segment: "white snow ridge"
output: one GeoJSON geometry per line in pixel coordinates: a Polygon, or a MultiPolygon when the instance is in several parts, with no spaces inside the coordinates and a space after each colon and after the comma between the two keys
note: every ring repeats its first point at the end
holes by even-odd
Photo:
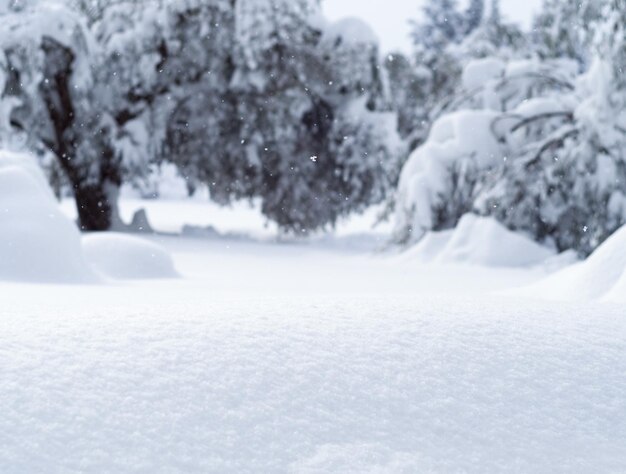
{"type": "Polygon", "coordinates": [[[623,227],[614,234],[589,257],[584,261],[568,267],[523,291],[526,293],[550,299],[572,301],[603,299],[609,302],[626,303],[626,227],[623,227]]]}

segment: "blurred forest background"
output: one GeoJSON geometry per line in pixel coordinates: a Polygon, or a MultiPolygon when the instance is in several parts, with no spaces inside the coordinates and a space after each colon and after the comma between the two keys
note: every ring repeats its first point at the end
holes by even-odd
{"type": "Polygon", "coordinates": [[[332,22],[324,17],[319,0],[1,0],[0,7],[0,142],[4,148],[26,148],[37,154],[57,195],[75,197],[81,228],[90,231],[124,227],[116,208],[120,187],[131,186],[146,197],[158,199],[165,169],[176,169],[190,194],[208,186],[210,199],[224,205],[240,200],[255,200],[265,216],[285,232],[299,235],[333,226],[341,218],[381,204],[381,218],[395,220],[394,242],[408,246],[428,231],[453,228],[466,213],[496,217],[504,225],[560,250],[573,249],[585,256],[626,222],[626,0],[544,1],[529,30],[503,17],[499,1],[471,0],[467,6],[452,0],[427,0],[411,24],[412,52],[383,53],[371,28],[361,20],[350,18],[332,22]]]}

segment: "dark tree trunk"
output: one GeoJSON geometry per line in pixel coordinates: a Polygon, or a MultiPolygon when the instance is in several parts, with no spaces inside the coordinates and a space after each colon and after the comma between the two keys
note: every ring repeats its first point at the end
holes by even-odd
{"type": "Polygon", "coordinates": [[[121,183],[120,169],[113,150],[110,145],[109,130],[101,128],[97,120],[92,122],[90,141],[86,146],[90,148],[88,160],[78,156],[80,135],[75,132],[78,127],[90,127],[90,119],[84,119],[77,123],[71,89],[71,81],[75,57],[72,51],[53,39],[44,37],[42,47],[45,57],[44,80],[39,88],[53,128],[53,137],[47,144],[56,156],[73,189],[81,229],[85,231],[102,231],[110,229],[116,214],[115,190],[121,183]]]}
{"type": "Polygon", "coordinates": [[[74,189],[74,194],[76,202],[81,230],[86,231],[105,231],[110,229],[112,224],[112,219],[114,212],[109,201],[110,197],[103,186],[98,183],[93,185],[86,185],[74,189]]]}

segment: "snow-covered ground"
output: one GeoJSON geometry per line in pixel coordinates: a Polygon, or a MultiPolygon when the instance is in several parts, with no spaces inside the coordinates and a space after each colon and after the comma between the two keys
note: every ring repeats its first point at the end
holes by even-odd
{"type": "Polygon", "coordinates": [[[88,285],[31,285],[1,282],[0,360],[0,472],[360,472],[624,472],[626,465],[626,314],[623,305],[549,302],[499,292],[532,284],[547,275],[544,267],[517,269],[420,263],[410,254],[382,253],[387,229],[368,231],[372,215],[342,225],[335,236],[304,242],[277,240],[254,211],[240,206],[228,212],[202,202],[124,200],[121,213],[127,218],[139,207],[146,207],[154,228],[175,233],[188,223],[195,226],[187,236],[158,235],[147,238],[171,252],[180,278],[108,282],[88,285]],[[199,232],[211,224],[214,231],[199,232]]]}

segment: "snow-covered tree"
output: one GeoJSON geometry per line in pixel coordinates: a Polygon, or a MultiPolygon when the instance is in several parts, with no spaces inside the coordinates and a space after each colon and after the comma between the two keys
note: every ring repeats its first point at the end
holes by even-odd
{"type": "MultiPolygon", "coordinates": [[[[557,128],[560,121],[569,119],[571,111],[554,100],[538,100],[542,96],[558,95],[561,91],[572,92],[572,68],[557,62],[553,64],[543,64],[536,60],[519,60],[506,63],[496,58],[484,58],[469,63],[464,70],[460,90],[456,95],[457,99],[449,107],[452,111],[443,114],[433,125],[427,141],[414,152],[402,171],[397,201],[396,240],[400,242],[419,240],[427,231],[448,229],[455,226],[463,214],[475,210],[477,202],[484,196],[485,188],[491,185],[504,192],[508,190],[498,173],[511,167],[510,163],[515,162],[514,156],[524,145],[524,139],[539,138],[550,128],[557,128]],[[514,139],[522,134],[521,142],[514,139]]],[[[481,207],[480,213],[493,214],[498,205],[491,202],[481,207]]]]}
{"type": "Polygon", "coordinates": [[[528,54],[528,45],[524,35],[518,25],[506,21],[500,13],[499,1],[495,0],[491,3],[490,14],[483,18],[479,25],[472,29],[463,40],[456,53],[459,57],[468,59],[491,56],[497,56],[501,58],[515,58],[528,54]]]}
{"type": "Polygon", "coordinates": [[[334,223],[339,217],[383,200],[396,175],[403,148],[395,132],[395,121],[388,111],[390,101],[380,65],[376,38],[368,27],[355,19],[329,25],[321,16],[318,0],[186,0],[179,2],[112,0],[68,0],[70,9],[43,0],[39,6],[10,4],[4,10],[20,35],[2,41],[5,107],[8,111],[7,94],[20,104],[4,114],[3,127],[20,128],[28,133],[32,145],[52,150],[76,197],[81,225],[85,230],[103,230],[119,224],[116,207],[117,190],[123,182],[142,188],[151,185],[150,171],[165,161],[177,166],[191,190],[201,184],[209,185],[211,198],[223,204],[241,198],[261,198],[263,213],[289,231],[304,232],[334,223]],[[53,9],[60,20],[46,23],[53,9]]]}
{"type": "Polygon", "coordinates": [[[600,2],[592,0],[587,0],[572,2],[565,2],[557,0],[544,0],[541,10],[534,20],[533,33],[533,41],[538,54],[544,58],[560,58],[565,57],[573,59],[579,62],[581,68],[588,66],[590,49],[589,47],[593,39],[591,32],[591,27],[598,19],[600,15],[600,2]]]}
{"type": "Polygon", "coordinates": [[[186,134],[189,143],[181,144],[184,150],[177,148],[176,135],[170,133],[181,121],[189,128],[201,124],[205,133],[210,119],[218,116],[223,109],[222,102],[214,101],[210,108],[194,108],[196,115],[183,116],[187,103],[205,104],[205,97],[224,95],[232,75],[230,52],[233,46],[233,10],[229,1],[211,0],[197,0],[167,4],[157,3],[138,5],[133,2],[119,2],[105,9],[100,20],[93,26],[104,53],[103,66],[99,74],[101,88],[99,95],[107,98],[107,108],[116,126],[115,146],[117,153],[124,157],[123,164],[125,179],[141,189],[146,186],[146,170],[152,168],[161,160],[176,161],[180,153],[193,153],[191,158],[186,155],[185,160],[196,159],[207,152],[201,148],[191,149],[195,142],[186,134]]]}
{"type": "MultiPolygon", "coordinates": [[[[463,74],[462,90],[449,109],[463,111],[444,114],[432,128],[428,141],[415,152],[403,170],[398,197],[397,238],[401,241],[418,240],[425,231],[453,227],[465,211],[495,216],[510,228],[524,232],[561,250],[573,249],[586,256],[626,221],[626,84],[623,73],[626,60],[625,11],[622,0],[601,0],[593,6],[602,12],[590,26],[596,33],[593,47],[587,54],[593,58],[590,69],[578,77],[579,63],[565,58],[553,59],[515,60],[503,65],[489,58],[468,64],[463,74]]],[[[581,9],[578,14],[586,15],[589,10],[581,9]]]]}
{"type": "Polygon", "coordinates": [[[430,76],[425,68],[418,68],[410,57],[400,52],[395,52],[386,56],[384,63],[385,72],[388,83],[389,95],[392,102],[392,109],[398,113],[398,130],[401,136],[407,138],[410,147],[414,148],[424,140],[424,129],[429,117],[425,104],[429,101],[428,91],[425,85],[430,76]]]}
{"type": "Polygon", "coordinates": [[[462,39],[466,30],[463,15],[459,12],[457,0],[428,0],[423,8],[423,19],[419,22],[415,23],[412,34],[414,43],[422,46],[426,49],[434,52],[434,53],[442,51],[448,44],[458,42],[462,39]]]}
{"type": "Polygon", "coordinates": [[[299,233],[306,232],[334,223],[339,217],[383,200],[390,186],[402,152],[387,114],[376,110],[386,103],[378,59],[377,41],[370,29],[358,20],[343,21],[329,26],[320,21],[318,2],[254,1],[245,0],[236,4],[233,18],[235,30],[233,45],[225,44],[224,64],[230,65],[221,87],[211,87],[205,82],[192,94],[177,103],[169,123],[163,158],[178,165],[192,188],[201,183],[208,184],[212,199],[224,204],[240,198],[260,198],[263,213],[286,230],[299,233]],[[209,117],[204,114],[207,109],[213,111],[209,117]]]}
{"type": "Polygon", "coordinates": [[[474,31],[475,29],[479,27],[483,20],[485,9],[485,0],[471,0],[465,14],[465,34],[467,35],[474,31]]]}
{"type": "MultiPolygon", "coordinates": [[[[491,2],[490,12],[486,16],[484,0],[471,2],[465,14],[458,13],[456,2],[433,2],[427,3],[422,21],[414,23],[414,38],[415,53],[411,61],[411,68],[399,69],[397,64],[391,78],[391,92],[403,126],[401,133],[407,137],[412,149],[424,142],[432,125],[442,114],[451,112],[465,105],[459,96],[464,96],[471,91],[462,91],[461,74],[465,65],[473,59],[495,56],[505,58],[515,58],[523,55],[527,52],[523,34],[517,25],[505,22],[499,14],[499,2],[491,2]],[[454,28],[455,34],[451,33],[450,24],[462,25],[462,28],[454,28]],[[441,38],[435,46],[429,38],[441,38]],[[410,95],[407,98],[407,84],[411,84],[410,95]],[[405,124],[411,124],[411,130],[406,132],[405,124]],[[440,29],[439,33],[432,32],[440,29]],[[403,77],[398,76],[401,71],[403,77]]],[[[394,66],[393,62],[388,62],[387,67],[391,71],[394,66]]]]}
{"type": "MultiPolygon", "coordinates": [[[[623,79],[624,55],[626,40],[624,33],[625,12],[622,2],[609,0],[600,5],[602,13],[593,25],[597,33],[591,68],[579,78],[573,91],[562,93],[542,110],[520,124],[517,133],[522,133],[523,147],[515,146],[518,157],[502,170],[502,176],[495,180],[486,195],[490,198],[481,201],[480,211],[493,213],[509,226],[529,232],[539,240],[550,239],[560,250],[573,248],[586,256],[626,221],[626,115],[623,110],[626,103],[626,83],[623,79]],[[549,127],[544,125],[539,133],[529,130],[536,120],[549,119],[549,127]]],[[[582,22],[589,10],[579,10],[582,22]]]]}
{"type": "Polygon", "coordinates": [[[79,217],[83,228],[93,230],[107,228],[116,211],[109,198],[121,181],[118,165],[109,140],[111,129],[103,118],[93,96],[92,56],[96,53],[90,33],[81,18],[60,4],[44,1],[16,9],[2,17],[1,21],[11,33],[2,37],[0,47],[4,52],[11,73],[3,94],[14,97],[22,104],[11,112],[11,125],[28,136],[33,146],[46,148],[56,156],[60,167],[66,176],[76,198],[79,217]]]}

